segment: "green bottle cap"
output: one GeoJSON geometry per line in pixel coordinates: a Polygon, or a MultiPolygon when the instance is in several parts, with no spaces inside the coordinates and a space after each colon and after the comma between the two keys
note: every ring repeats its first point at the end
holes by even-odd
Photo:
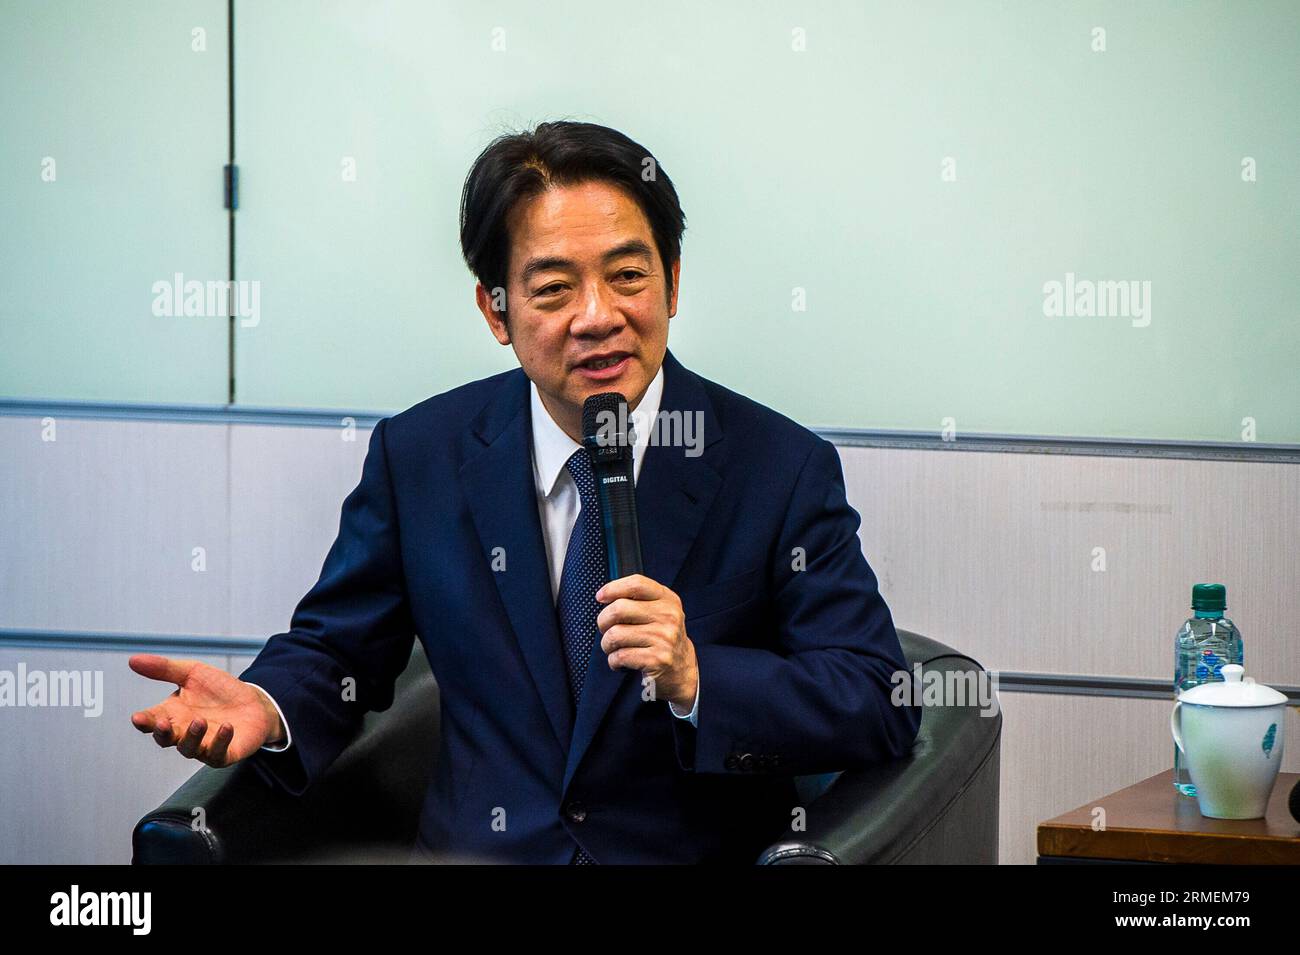
{"type": "Polygon", "coordinates": [[[1192,586],[1192,609],[1196,611],[1214,611],[1221,612],[1226,609],[1226,587],[1221,584],[1208,584],[1203,583],[1192,586]]]}

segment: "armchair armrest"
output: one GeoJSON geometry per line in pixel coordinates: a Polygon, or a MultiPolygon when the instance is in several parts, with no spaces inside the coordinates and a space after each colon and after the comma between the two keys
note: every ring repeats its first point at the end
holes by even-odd
{"type": "MultiPolygon", "coordinates": [[[[806,830],[774,843],[759,856],[758,864],[992,864],[997,862],[1000,736],[1002,719],[1000,709],[985,717],[976,704],[964,706],[925,706],[920,729],[911,753],[905,758],[871,768],[840,773],[826,787],[824,778],[803,777],[800,789],[823,789],[807,805],[806,830]]],[[[909,666],[920,662],[924,671],[982,673],[979,663],[926,637],[901,630],[897,631],[909,666]]]]}
{"type": "Polygon", "coordinates": [[[439,695],[421,646],[417,641],[410,663],[398,680],[393,704],[387,711],[366,713],[360,731],[316,785],[297,798],[266,782],[251,761],[290,758],[290,754],[260,753],[224,770],[202,765],[176,792],[137,823],[132,835],[134,864],[181,863],[245,863],[294,860],[354,852],[360,845],[394,853],[408,849],[414,842],[423,795],[434,770],[439,746],[439,695]]]}

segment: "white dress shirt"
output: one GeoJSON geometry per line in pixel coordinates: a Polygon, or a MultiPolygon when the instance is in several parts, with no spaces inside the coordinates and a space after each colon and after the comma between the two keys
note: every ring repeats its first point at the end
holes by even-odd
{"type": "MultiPolygon", "coordinates": [[[[530,382],[532,437],[532,462],[539,515],[547,554],[553,600],[558,596],[567,545],[581,508],[580,496],[575,481],[565,465],[572,454],[583,446],[566,434],[553,419],[542,402],[536,385],[530,382]]],[[[662,398],[664,372],[661,366],[638,406],[630,412],[631,423],[636,433],[634,448],[634,485],[639,476],[650,435],[662,398]]],[[[257,687],[275,705],[285,729],[286,739],[281,745],[261,747],[272,752],[285,751],[291,744],[291,734],[278,705],[264,689],[257,687]]],[[[699,685],[691,712],[680,714],[670,700],[668,707],[673,716],[697,724],[699,685]]]]}

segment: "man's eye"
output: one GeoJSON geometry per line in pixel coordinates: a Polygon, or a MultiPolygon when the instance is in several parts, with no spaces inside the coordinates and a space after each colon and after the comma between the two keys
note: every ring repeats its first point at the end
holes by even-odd
{"type": "Polygon", "coordinates": [[[560,290],[563,286],[559,283],[554,283],[539,290],[537,294],[549,294],[553,290],[560,290]]]}
{"type": "Polygon", "coordinates": [[[619,276],[629,276],[633,279],[644,277],[643,274],[636,270],[630,269],[620,271],[619,276]]]}

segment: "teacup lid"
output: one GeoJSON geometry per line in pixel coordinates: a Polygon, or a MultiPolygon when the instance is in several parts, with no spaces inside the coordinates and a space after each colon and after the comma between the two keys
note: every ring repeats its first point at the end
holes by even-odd
{"type": "Polygon", "coordinates": [[[1248,678],[1243,679],[1244,668],[1237,664],[1225,664],[1221,669],[1224,681],[1214,681],[1201,684],[1179,693],[1178,698],[1181,702],[1198,705],[1233,707],[1263,707],[1287,703],[1287,697],[1279,691],[1248,678]]]}

